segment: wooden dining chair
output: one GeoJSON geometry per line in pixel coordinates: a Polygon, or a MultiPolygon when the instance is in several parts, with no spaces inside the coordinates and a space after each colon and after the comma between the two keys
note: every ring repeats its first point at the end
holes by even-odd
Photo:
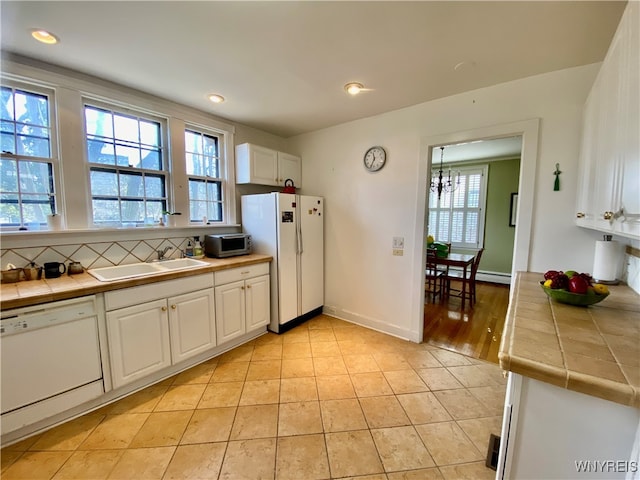
{"type": "Polygon", "coordinates": [[[471,307],[476,301],[476,276],[484,248],[480,248],[476,254],[470,270],[466,272],[466,277],[464,276],[464,272],[459,270],[449,270],[446,275],[444,280],[445,294],[451,296],[451,291],[455,292],[455,296],[462,297],[464,291],[465,300],[469,300],[471,307]],[[451,289],[451,281],[456,281],[465,282],[466,284],[465,288],[457,289],[451,289]]]}
{"type": "Polygon", "coordinates": [[[436,255],[435,251],[427,250],[426,266],[425,271],[425,293],[429,296],[430,294],[434,304],[438,295],[442,302],[445,287],[444,283],[445,279],[445,272],[437,268],[438,266],[436,262],[436,255]]]}

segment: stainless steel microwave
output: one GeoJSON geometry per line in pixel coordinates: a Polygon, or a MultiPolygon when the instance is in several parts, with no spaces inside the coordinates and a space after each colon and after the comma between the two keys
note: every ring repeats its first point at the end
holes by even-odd
{"type": "Polygon", "coordinates": [[[251,236],[247,234],[241,233],[239,234],[230,234],[208,235],[205,236],[204,248],[205,255],[209,257],[222,258],[240,255],[243,255],[251,253],[251,236]]]}

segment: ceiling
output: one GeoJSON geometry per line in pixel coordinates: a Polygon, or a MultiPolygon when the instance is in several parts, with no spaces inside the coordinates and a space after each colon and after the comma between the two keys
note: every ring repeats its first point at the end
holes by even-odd
{"type": "Polygon", "coordinates": [[[2,1],[0,5],[2,50],[84,72],[211,113],[285,138],[443,97],[546,72],[602,61],[627,2],[611,1],[549,1],[485,2],[481,1],[347,2],[340,1],[230,2],[204,1],[107,2],[93,1],[2,1]],[[60,43],[51,47],[32,40],[29,32],[35,28],[48,30],[60,38],[60,43]],[[343,86],[355,80],[371,89],[352,98],[345,93],[343,86]],[[223,104],[212,104],[206,97],[214,92],[227,98],[223,104]]]}

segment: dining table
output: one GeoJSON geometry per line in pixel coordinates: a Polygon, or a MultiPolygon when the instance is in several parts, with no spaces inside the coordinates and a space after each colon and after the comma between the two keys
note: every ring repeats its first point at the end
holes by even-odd
{"type": "MultiPolygon", "coordinates": [[[[467,271],[471,266],[475,258],[475,254],[455,253],[451,252],[445,257],[440,257],[436,256],[435,261],[436,265],[446,266],[446,271],[445,275],[447,275],[450,267],[457,267],[462,269],[463,274],[463,278],[467,279],[467,271]]],[[[461,308],[464,309],[466,299],[467,295],[466,291],[468,287],[468,281],[462,281],[462,294],[461,292],[462,303],[461,308]]],[[[448,289],[446,289],[447,293],[448,289]]]]}

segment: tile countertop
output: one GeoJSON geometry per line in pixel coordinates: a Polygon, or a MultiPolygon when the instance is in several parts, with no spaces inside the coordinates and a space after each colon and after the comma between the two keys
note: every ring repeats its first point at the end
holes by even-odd
{"type": "Polygon", "coordinates": [[[548,298],[539,285],[543,277],[543,273],[517,272],[515,290],[510,303],[499,353],[500,365],[503,369],[561,387],[640,409],[640,296],[627,286],[610,286],[610,296],[598,304],[587,307],[579,307],[558,303],[548,298]]]}
{"type": "Polygon", "coordinates": [[[210,265],[186,270],[159,273],[147,276],[108,282],[101,282],[86,272],[70,276],[65,274],[58,278],[25,281],[9,284],[3,284],[0,288],[0,310],[29,306],[54,301],[62,300],[124,288],[132,287],[151,283],[237,267],[272,261],[272,257],[267,255],[252,254],[221,259],[201,258],[210,265]]]}

